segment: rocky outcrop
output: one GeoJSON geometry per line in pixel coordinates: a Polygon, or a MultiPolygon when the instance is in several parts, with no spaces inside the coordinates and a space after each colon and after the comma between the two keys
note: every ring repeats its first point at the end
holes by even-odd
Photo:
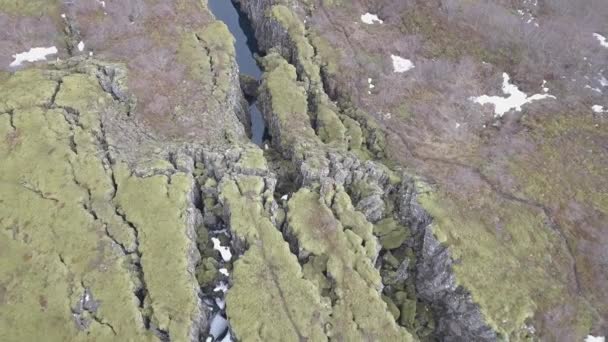
{"type": "MultiPolygon", "coordinates": [[[[280,147],[295,146],[295,150],[304,150],[300,159],[293,153],[287,153],[286,158],[296,158],[300,171],[300,181],[304,184],[318,183],[323,184],[331,183],[343,185],[353,200],[353,204],[371,222],[376,223],[375,232],[380,238],[384,236],[388,247],[394,252],[401,247],[401,257],[394,260],[397,264],[393,271],[386,271],[393,279],[397,273],[402,289],[408,277],[415,287],[415,291],[410,291],[410,298],[425,303],[432,312],[436,323],[435,327],[425,332],[438,338],[450,340],[497,340],[497,335],[486,323],[479,309],[465,289],[458,286],[451,268],[452,260],[446,247],[441,245],[433,235],[430,216],[416,203],[416,187],[414,182],[406,180],[400,183],[390,176],[399,179],[386,168],[372,162],[361,162],[358,156],[341,152],[326,155],[310,152],[310,148],[299,148],[297,144],[305,140],[304,146],[319,144],[320,131],[314,136],[308,121],[303,114],[313,110],[312,118],[319,118],[325,106],[332,106],[323,91],[319,67],[306,66],[313,63],[314,53],[310,57],[307,47],[312,47],[307,40],[304,27],[295,11],[284,5],[268,1],[239,2],[256,27],[256,35],[262,42],[261,47],[268,51],[276,51],[296,66],[292,71],[273,55],[266,57],[266,73],[260,94],[265,104],[263,110],[270,125],[273,138],[277,136],[280,147]],[[290,116],[290,120],[281,120],[283,110],[280,103],[272,102],[273,97],[288,98],[278,90],[273,90],[273,79],[281,77],[281,89],[287,89],[293,83],[295,96],[300,102],[296,110],[291,106],[289,113],[303,113],[298,117],[290,116]],[[414,253],[415,263],[404,255],[406,249],[414,253]],[[283,134],[299,141],[285,144],[283,134]],[[303,134],[293,134],[294,126],[302,130],[310,130],[303,134]],[[306,155],[315,163],[306,163],[306,155]],[[409,228],[411,234],[401,233],[409,228]]],[[[379,129],[366,131],[367,144],[360,141],[355,152],[369,146],[381,150],[379,129]]],[[[360,119],[366,114],[348,108],[344,110],[351,115],[340,115],[342,128],[349,125],[353,116],[360,119]]],[[[406,294],[390,286],[385,293],[394,300],[406,294]]],[[[411,306],[410,302],[399,300],[402,306],[411,306]]],[[[348,142],[360,137],[351,133],[348,142]]],[[[385,259],[380,258],[380,267],[386,264],[385,259]]],[[[383,249],[382,256],[387,256],[388,249],[383,249]]],[[[353,120],[358,127],[363,127],[360,123],[353,120]]]]}

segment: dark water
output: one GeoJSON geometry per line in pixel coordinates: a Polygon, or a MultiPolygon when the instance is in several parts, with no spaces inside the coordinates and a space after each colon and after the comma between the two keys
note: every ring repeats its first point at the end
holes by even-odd
{"type": "MultiPolygon", "coordinates": [[[[260,81],[262,75],[262,71],[257,64],[253,54],[258,52],[257,42],[255,39],[253,29],[246,15],[238,10],[230,0],[208,0],[208,5],[210,10],[218,20],[224,21],[235,38],[235,42],[236,60],[241,74],[246,74],[260,81]]],[[[258,145],[262,145],[266,129],[266,125],[263,116],[254,100],[249,105],[249,111],[252,125],[251,129],[252,133],[252,141],[258,145]]]]}

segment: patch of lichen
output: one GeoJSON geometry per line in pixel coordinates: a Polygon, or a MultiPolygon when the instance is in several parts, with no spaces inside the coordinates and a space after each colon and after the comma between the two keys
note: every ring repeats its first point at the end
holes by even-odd
{"type": "Polygon", "coordinates": [[[412,340],[411,334],[396,325],[394,318],[387,310],[386,303],[382,301],[379,291],[380,286],[380,277],[367,255],[362,245],[363,239],[351,230],[345,229],[317,193],[306,188],[301,188],[288,202],[288,229],[298,240],[299,248],[316,257],[327,258],[327,273],[333,284],[330,295],[332,302],[332,314],[328,333],[332,339],[355,340],[366,338],[377,340],[412,340]]]}
{"type": "MultiPolygon", "coordinates": [[[[420,203],[434,219],[432,227],[434,233],[440,241],[448,245],[454,259],[458,261],[453,267],[458,283],[470,291],[475,302],[479,305],[489,325],[505,338],[516,338],[523,333],[526,320],[531,318],[539,308],[547,308],[568,298],[569,279],[566,270],[570,269],[568,252],[559,237],[547,223],[543,212],[524,204],[500,198],[488,188],[473,195],[462,194],[455,200],[455,195],[442,192],[430,192],[422,194],[418,197],[420,203]]],[[[585,312],[581,312],[581,317],[585,316],[585,312]]]]}
{"type": "MultiPolygon", "coordinates": [[[[227,212],[226,216],[232,232],[240,239],[245,240],[249,248],[234,264],[233,285],[227,295],[227,313],[236,337],[243,341],[256,340],[299,341],[304,339],[322,341],[327,339],[324,330],[328,315],[327,304],[322,301],[318,291],[314,284],[303,278],[302,270],[295,255],[291,254],[288,244],[283,239],[282,235],[273,225],[265,213],[259,196],[262,190],[257,186],[243,193],[242,179],[233,180],[223,180],[220,186],[220,198],[227,212]]],[[[248,183],[258,183],[254,180],[262,181],[262,177],[248,176],[248,183]]]]}
{"type": "MultiPolygon", "coordinates": [[[[91,202],[105,201],[112,190],[111,182],[99,158],[92,158],[96,140],[91,132],[85,128],[72,131],[62,108],[47,109],[57,84],[47,78],[45,72],[34,69],[16,73],[0,85],[4,107],[13,110],[13,129],[7,120],[0,121],[0,137],[18,134],[18,140],[0,139],[0,190],[3,195],[0,201],[0,230],[3,235],[0,244],[0,274],[2,293],[0,301],[0,335],[2,340],[89,340],[112,341],[118,336],[123,339],[144,340],[152,336],[145,331],[138,308],[131,276],[124,264],[124,258],[106,234],[105,227],[113,225],[94,216],[91,202]],[[85,286],[100,304],[86,332],[78,330],[71,311],[84,296],[85,286]],[[71,135],[76,143],[75,148],[70,142],[71,135]]],[[[81,105],[87,97],[93,105],[80,107],[83,118],[96,116],[95,106],[104,95],[100,87],[87,89],[87,76],[66,78],[65,98],[80,98],[81,105]],[[78,87],[70,88],[70,84],[84,85],[82,90],[78,87]]]]}

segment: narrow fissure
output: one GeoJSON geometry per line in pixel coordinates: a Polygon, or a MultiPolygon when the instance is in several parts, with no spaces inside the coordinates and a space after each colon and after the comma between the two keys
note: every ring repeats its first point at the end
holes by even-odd
{"type": "MultiPolygon", "coordinates": [[[[232,1],[222,0],[208,0],[209,9],[217,19],[225,23],[235,38],[235,43],[236,61],[239,68],[239,73],[256,82],[255,86],[259,85],[263,73],[256,60],[255,56],[260,53],[257,42],[254,36],[254,32],[248,17],[232,1]]],[[[259,146],[263,146],[265,140],[269,140],[266,122],[257,104],[257,96],[253,96],[248,90],[246,96],[248,104],[248,108],[251,124],[251,140],[259,146]]]]}

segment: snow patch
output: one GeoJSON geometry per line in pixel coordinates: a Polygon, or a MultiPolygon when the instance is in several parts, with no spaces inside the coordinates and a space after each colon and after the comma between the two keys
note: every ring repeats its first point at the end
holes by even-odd
{"type": "Polygon", "coordinates": [[[604,336],[595,336],[589,335],[585,338],[584,342],[604,342],[606,341],[604,336]]]}
{"type": "Polygon", "coordinates": [[[415,68],[414,64],[408,59],[403,58],[399,56],[393,55],[391,55],[392,62],[394,71],[396,73],[401,73],[406,72],[414,68],[415,68]]]}
{"type": "Polygon", "coordinates": [[[517,111],[521,111],[523,105],[535,101],[550,98],[555,99],[555,96],[548,94],[536,94],[529,96],[520,90],[517,86],[510,83],[510,78],[507,73],[503,73],[503,83],[502,90],[504,94],[509,95],[508,97],[492,96],[484,95],[477,97],[470,97],[469,99],[474,102],[482,105],[489,104],[493,104],[495,107],[495,117],[501,117],[506,113],[513,109],[517,111]]]}
{"type": "Polygon", "coordinates": [[[229,247],[222,246],[220,240],[216,238],[212,237],[211,239],[213,243],[214,247],[213,248],[218,251],[220,252],[222,259],[226,262],[230,261],[232,257],[232,254],[229,247]]]}
{"type": "Polygon", "coordinates": [[[78,44],[78,46],[77,46],[79,51],[82,52],[84,50],[85,46],[84,42],[82,41],[81,40],[78,44]]]}
{"type": "Polygon", "coordinates": [[[57,48],[54,46],[46,48],[44,47],[31,48],[29,51],[13,55],[14,61],[8,66],[13,67],[18,66],[25,62],[33,62],[46,60],[47,55],[57,54],[58,52],[57,48]]]}
{"type": "Polygon", "coordinates": [[[219,284],[215,286],[214,291],[215,292],[220,292],[220,291],[224,293],[227,292],[228,288],[227,284],[223,282],[220,282],[219,284]]]}
{"type": "Polygon", "coordinates": [[[219,272],[222,274],[226,276],[229,276],[229,273],[227,269],[225,268],[221,268],[220,267],[219,272]]]}
{"type": "Polygon", "coordinates": [[[599,41],[600,45],[606,48],[608,48],[608,40],[603,36],[597,33],[593,33],[593,36],[599,41]]]}
{"type": "Polygon", "coordinates": [[[375,23],[383,24],[383,20],[379,19],[380,18],[376,15],[368,12],[362,15],[361,16],[361,21],[366,24],[371,25],[375,23]]]}
{"type": "Polygon", "coordinates": [[[604,113],[608,112],[608,109],[604,109],[604,107],[600,105],[593,105],[591,108],[593,112],[598,113],[604,113]]]}
{"type": "Polygon", "coordinates": [[[211,320],[209,333],[212,337],[213,335],[214,340],[218,339],[221,336],[225,334],[228,329],[228,321],[219,313],[217,313],[211,320]]]}

